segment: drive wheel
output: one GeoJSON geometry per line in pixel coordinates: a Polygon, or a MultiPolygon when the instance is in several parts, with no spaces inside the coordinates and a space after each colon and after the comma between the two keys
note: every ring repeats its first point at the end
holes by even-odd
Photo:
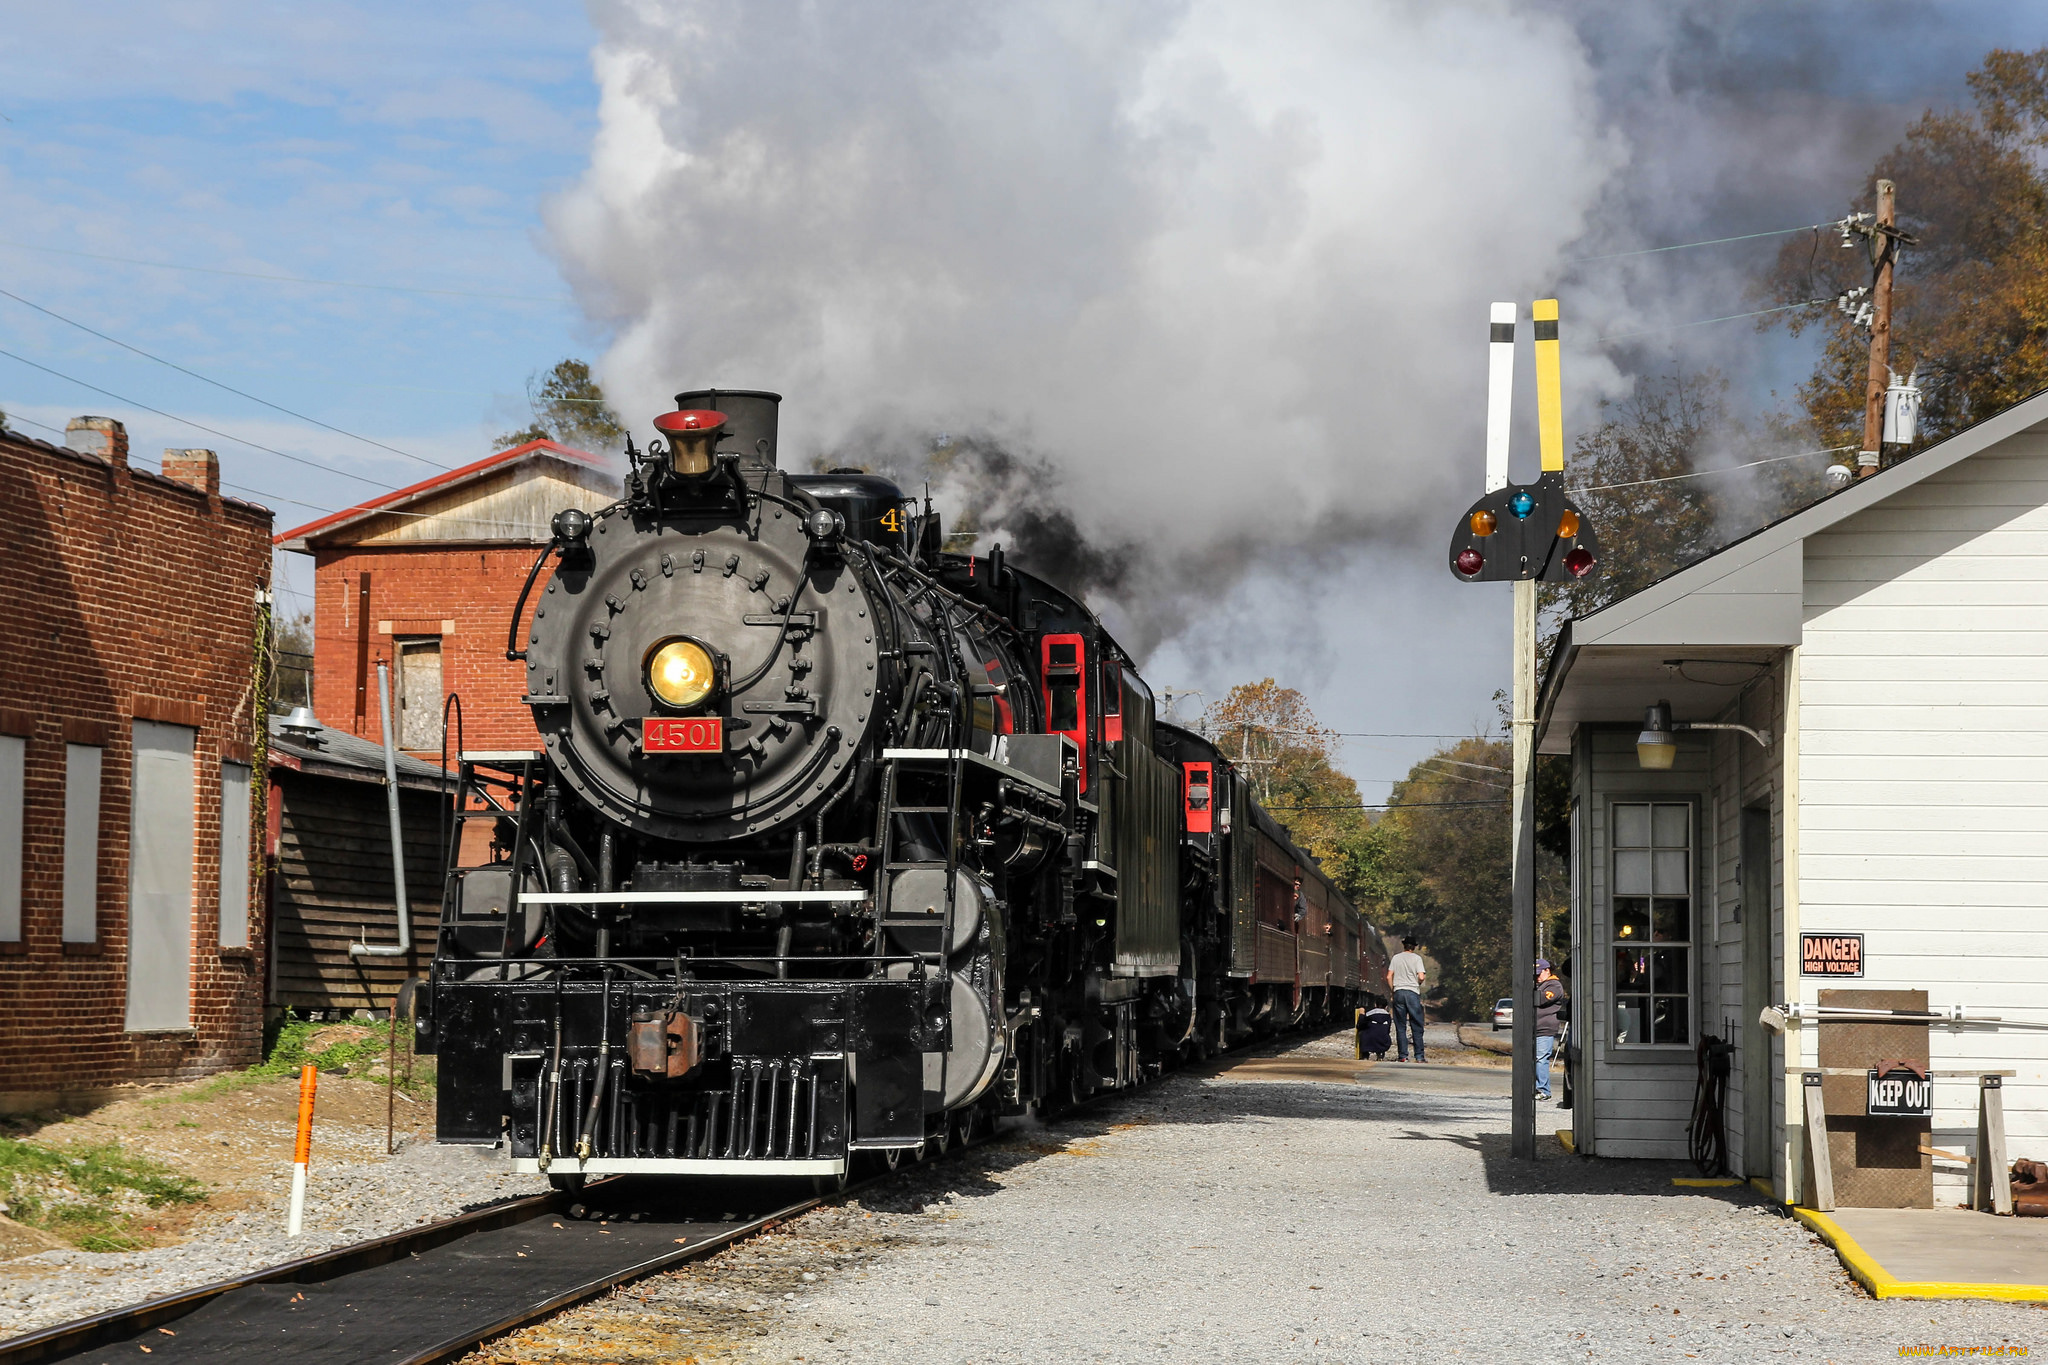
{"type": "Polygon", "coordinates": [[[813,1192],[817,1197],[829,1199],[842,1193],[847,1189],[850,1182],[850,1162],[836,1175],[816,1176],[812,1178],[813,1192]]]}
{"type": "Polygon", "coordinates": [[[548,1181],[554,1191],[572,1196],[581,1194],[584,1189],[587,1177],[583,1174],[549,1174],[548,1181]]]}

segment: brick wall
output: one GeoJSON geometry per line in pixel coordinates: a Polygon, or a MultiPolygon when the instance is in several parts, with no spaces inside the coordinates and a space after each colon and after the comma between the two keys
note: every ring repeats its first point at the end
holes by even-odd
{"type": "MultiPolygon", "coordinates": [[[[539,549],[538,545],[393,546],[318,549],[315,554],[314,709],[322,723],[382,743],[375,666],[392,661],[393,639],[402,636],[441,636],[442,693],[454,691],[461,697],[464,747],[470,750],[533,750],[540,746],[530,711],[519,700],[524,691],[524,666],[504,658],[510,614],[539,549]],[[366,607],[361,592],[365,573],[371,582],[366,607]],[[357,713],[358,680],[362,683],[361,713],[357,713]]],[[[552,565],[535,583],[534,595],[544,592],[552,565]]],[[[415,751],[419,757],[438,762],[438,751],[415,751]]],[[[448,735],[451,756],[456,736],[448,735]]]]}
{"type": "Polygon", "coordinates": [[[66,450],[0,433],[0,504],[8,509],[13,584],[0,623],[0,727],[27,737],[21,942],[0,946],[0,1109],[142,1080],[182,1077],[257,1060],[261,1042],[263,941],[259,898],[253,894],[249,949],[219,949],[220,763],[247,760],[263,712],[252,687],[256,591],[270,580],[270,512],[219,495],[217,467],[206,451],[173,452],[171,479],[128,468],[126,432],[108,419],[81,419],[73,435],[98,452],[66,450]],[[138,717],[196,728],[190,1029],[150,1034],[125,1033],[132,722],[138,717]],[[97,935],[92,944],[62,943],[64,789],[66,741],[102,744],[97,935]]]}

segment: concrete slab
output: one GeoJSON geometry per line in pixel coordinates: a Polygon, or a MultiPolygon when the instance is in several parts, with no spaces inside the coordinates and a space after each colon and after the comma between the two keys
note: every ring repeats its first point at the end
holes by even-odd
{"type": "Polygon", "coordinates": [[[1829,1241],[1852,1275],[1877,1298],[1975,1298],[2011,1301],[2048,1301],[2048,1220],[2019,1219],[1957,1209],[1839,1209],[1828,1215],[1795,1207],[1795,1217],[1829,1241]]]}
{"type": "Polygon", "coordinates": [[[1422,1063],[1393,1063],[1288,1054],[1276,1057],[1253,1058],[1230,1065],[1216,1073],[1219,1079],[1234,1081],[1266,1081],[1352,1084],[1420,1093],[1482,1095],[1507,1095],[1510,1091],[1511,1070],[1500,1067],[1422,1063]]]}

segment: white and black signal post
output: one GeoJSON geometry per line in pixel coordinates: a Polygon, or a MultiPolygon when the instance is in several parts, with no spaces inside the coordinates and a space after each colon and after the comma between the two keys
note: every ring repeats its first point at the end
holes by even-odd
{"type": "Polygon", "coordinates": [[[1599,552],[1593,529],[1564,490],[1558,302],[1551,298],[1532,305],[1538,397],[1541,471],[1533,485],[1512,485],[1506,480],[1516,305],[1498,302],[1492,306],[1485,493],[1461,518],[1449,548],[1450,569],[1461,582],[1512,581],[1514,585],[1513,645],[1512,938],[1513,1058],[1511,1156],[1534,1159],[1534,972],[1536,923],[1533,788],[1531,781],[1536,692],[1537,582],[1581,580],[1596,569],[1599,552]]]}

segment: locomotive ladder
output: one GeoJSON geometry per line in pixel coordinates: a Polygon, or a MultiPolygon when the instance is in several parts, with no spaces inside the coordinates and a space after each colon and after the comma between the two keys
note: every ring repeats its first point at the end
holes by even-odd
{"type": "MultiPolygon", "coordinates": [[[[885,761],[878,844],[880,866],[878,880],[887,895],[875,942],[877,957],[893,955],[891,940],[915,949],[941,981],[948,980],[947,957],[955,923],[963,767],[961,751],[955,746],[943,758],[898,756],[885,761]],[[896,905],[895,886],[901,874],[918,868],[939,869],[944,877],[943,913],[935,926],[928,915],[902,912],[896,905]],[[900,858],[898,853],[896,817],[901,816],[944,817],[944,856],[941,860],[900,858]],[[942,767],[945,775],[945,803],[932,803],[931,780],[942,767]],[[913,790],[904,801],[903,780],[908,775],[922,791],[913,790]]],[[[935,1087],[942,1097],[945,1087],[943,1054],[950,1048],[951,990],[940,990],[933,1002],[937,1037],[928,1037],[925,1046],[925,1091],[928,1105],[935,1087]],[[932,1068],[933,1052],[939,1053],[937,1075],[932,1068]]]]}

